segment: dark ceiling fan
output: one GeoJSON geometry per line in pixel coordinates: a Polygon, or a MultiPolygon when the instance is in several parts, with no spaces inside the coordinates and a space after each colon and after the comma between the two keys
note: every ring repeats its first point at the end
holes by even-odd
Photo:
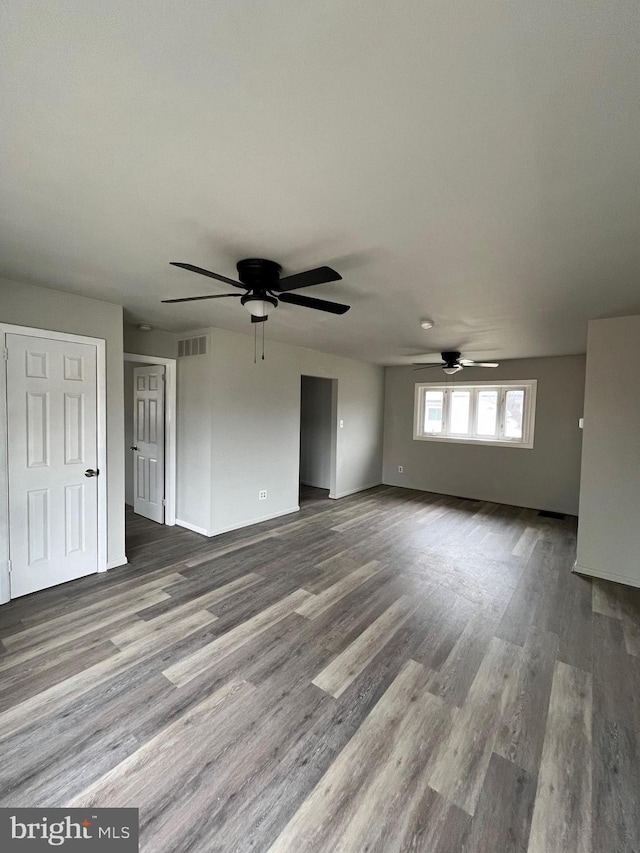
{"type": "Polygon", "coordinates": [[[466,367],[496,368],[500,365],[495,362],[476,362],[470,359],[462,358],[460,351],[445,351],[440,354],[442,358],[442,363],[432,363],[428,364],[422,363],[413,363],[416,369],[422,369],[438,367],[442,369],[446,374],[451,375],[456,373],[466,367]]]}
{"type": "Polygon", "coordinates": [[[177,303],[219,298],[235,297],[240,298],[241,302],[249,312],[253,323],[267,321],[269,312],[281,302],[335,314],[345,314],[351,306],[289,292],[296,289],[334,281],[341,280],[340,274],[326,265],[280,279],[281,267],[278,263],[269,260],[252,258],[238,261],[237,266],[239,282],[219,274],[184,262],[171,262],[172,265],[213,278],[244,290],[244,294],[234,293],[218,294],[162,300],[165,303],[177,303]]]}

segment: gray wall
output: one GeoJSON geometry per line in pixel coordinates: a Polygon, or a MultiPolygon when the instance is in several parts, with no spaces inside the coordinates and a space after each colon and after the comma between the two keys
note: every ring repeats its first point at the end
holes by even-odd
{"type": "Polygon", "coordinates": [[[215,533],[295,510],[298,506],[301,375],[314,375],[338,380],[337,419],[343,421],[343,428],[337,430],[335,498],[381,483],[384,376],[382,368],[361,362],[267,340],[266,360],[253,364],[253,342],[251,336],[215,329],[212,333],[212,355],[211,532],[215,533]],[[258,501],[259,489],[267,489],[268,500],[258,501]]]}
{"type": "Polygon", "coordinates": [[[584,441],[583,447],[577,563],[580,572],[640,586],[640,408],[640,385],[634,367],[637,360],[640,337],[640,316],[591,321],[589,325],[586,372],[584,441]]]}
{"type": "Polygon", "coordinates": [[[301,382],[300,442],[300,483],[324,489],[330,489],[331,463],[332,407],[332,382],[328,379],[302,375],[301,382]]]}
{"type": "Polygon", "coordinates": [[[267,340],[266,360],[253,364],[253,337],[218,329],[209,329],[210,343],[208,354],[178,359],[178,519],[213,535],[298,509],[301,375],[311,375],[338,379],[337,418],[344,420],[344,427],[336,432],[336,498],[381,483],[384,375],[380,367],[267,340]],[[259,490],[267,489],[267,500],[258,501],[259,490]]]}
{"type": "Polygon", "coordinates": [[[464,369],[464,381],[515,381],[523,379],[538,379],[534,449],[498,447],[413,440],[414,390],[416,382],[442,380],[442,376],[432,376],[439,371],[415,371],[411,368],[391,367],[386,369],[383,482],[411,488],[520,506],[577,514],[578,506],[582,431],[578,427],[578,420],[583,414],[585,356],[562,357],[508,361],[493,370],[464,369]],[[404,474],[398,474],[398,465],[404,466],[404,474]]]}
{"type": "Polygon", "coordinates": [[[107,562],[115,565],[125,561],[124,528],[124,441],[123,418],[123,323],[121,306],[41,287],[0,279],[0,321],[7,323],[100,338],[106,340],[107,424],[107,480],[108,502],[107,562]]]}
{"type": "Polygon", "coordinates": [[[162,330],[153,329],[149,331],[141,331],[135,326],[125,323],[123,332],[124,344],[124,351],[129,353],[154,356],[166,358],[177,358],[177,341],[180,336],[176,334],[162,330]]]}
{"type": "Polygon", "coordinates": [[[211,515],[212,447],[213,378],[216,372],[210,342],[210,330],[200,330],[196,334],[208,336],[209,342],[206,354],[177,359],[177,409],[176,522],[186,524],[205,534],[209,534],[211,515]]]}
{"type": "Polygon", "coordinates": [[[207,335],[209,342],[207,354],[177,359],[177,521],[211,535],[297,510],[298,504],[301,398],[301,375],[338,379],[338,416],[345,426],[337,431],[335,498],[381,483],[384,376],[382,368],[289,345],[267,340],[266,360],[253,364],[253,336],[216,329],[192,330],[181,336],[159,331],[142,332],[131,326],[125,328],[125,345],[128,352],[169,357],[176,357],[178,337],[207,335]],[[258,491],[267,489],[267,500],[258,501],[258,491]]]}

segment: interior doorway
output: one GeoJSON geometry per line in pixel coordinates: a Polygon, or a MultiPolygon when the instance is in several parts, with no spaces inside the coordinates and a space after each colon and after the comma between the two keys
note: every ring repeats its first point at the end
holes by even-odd
{"type": "Polygon", "coordinates": [[[106,569],[106,395],[105,340],[13,325],[1,324],[0,340],[5,352],[4,369],[0,373],[0,445],[11,450],[0,458],[0,603],[106,569]]]}
{"type": "Polygon", "coordinates": [[[176,359],[124,353],[125,504],[135,512],[155,522],[170,525],[175,525],[176,489],[176,359]]]}
{"type": "Polygon", "coordinates": [[[301,380],[300,433],[300,463],[299,468],[300,500],[316,499],[320,496],[318,490],[322,490],[322,497],[334,497],[336,479],[337,405],[337,379],[302,375],[301,380]]]}

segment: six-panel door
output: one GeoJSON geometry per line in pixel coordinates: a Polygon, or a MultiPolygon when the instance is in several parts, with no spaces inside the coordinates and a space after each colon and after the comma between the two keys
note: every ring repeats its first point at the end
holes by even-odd
{"type": "Polygon", "coordinates": [[[8,353],[7,383],[10,556],[12,564],[11,594],[13,598],[96,572],[98,568],[97,541],[97,476],[86,477],[87,469],[97,471],[97,401],[96,346],[23,335],[7,334],[6,339],[8,353]]]}
{"type": "Polygon", "coordinates": [[[164,523],[164,378],[165,368],[159,364],[134,368],[134,512],[160,523],[164,523]]]}

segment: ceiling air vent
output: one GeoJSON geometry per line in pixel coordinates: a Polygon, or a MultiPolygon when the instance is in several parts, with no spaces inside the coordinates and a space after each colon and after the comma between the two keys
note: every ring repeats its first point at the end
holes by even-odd
{"type": "Polygon", "coordinates": [[[207,340],[206,336],[200,336],[191,338],[181,339],[178,342],[178,358],[201,355],[206,354],[207,348],[207,340]]]}

